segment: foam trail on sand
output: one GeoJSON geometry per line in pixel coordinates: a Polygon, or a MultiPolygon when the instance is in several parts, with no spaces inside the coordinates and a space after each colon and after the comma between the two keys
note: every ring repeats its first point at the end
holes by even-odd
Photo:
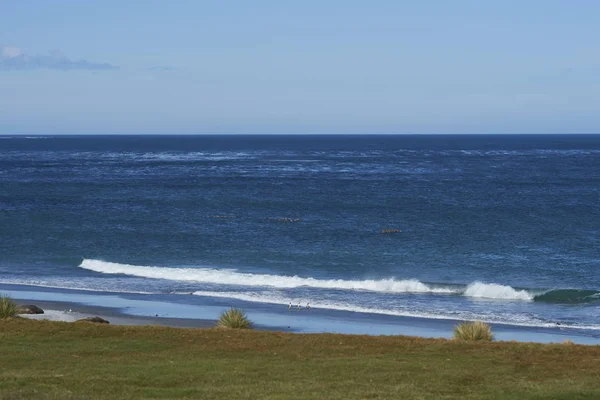
{"type": "Polygon", "coordinates": [[[393,279],[373,280],[353,280],[331,279],[327,280],[294,276],[244,273],[232,271],[207,268],[180,268],[141,266],[115,263],[89,259],[84,259],[79,267],[97,272],[111,274],[123,274],[141,277],[179,281],[188,281],[215,284],[270,287],[285,289],[303,287],[345,290],[361,290],[378,292],[401,293],[458,293],[455,289],[434,287],[423,283],[417,280],[397,280],[393,279]]]}
{"type": "MultiPolygon", "coordinates": [[[[553,328],[558,326],[556,323],[530,318],[526,320],[519,318],[512,319],[508,318],[500,319],[487,317],[483,315],[467,314],[469,313],[449,315],[430,313],[421,313],[408,310],[394,310],[356,306],[351,304],[333,302],[329,301],[310,302],[311,309],[325,309],[332,310],[406,317],[448,320],[479,320],[490,323],[518,326],[553,328]]],[[[199,296],[234,299],[249,302],[275,304],[285,306],[291,303],[295,305],[299,302],[297,298],[288,298],[276,295],[247,292],[244,293],[232,292],[197,291],[192,294],[199,296]]],[[[564,324],[559,327],[564,328],[588,330],[596,330],[600,331],[600,325],[570,325],[564,324]]]]}
{"type": "MultiPolygon", "coordinates": [[[[310,307],[316,309],[325,309],[343,311],[389,315],[425,318],[450,319],[457,319],[457,317],[447,316],[439,316],[403,311],[399,311],[373,308],[356,306],[349,304],[339,303],[328,301],[310,302],[310,307]]],[[[297,298],[289,298],[272,294],[266,295],[260,293],[244,292],[226,292],[204,291],[195,291],[194,295],[206,297],[227,298],[250,302],[286,305],[290,303],[294,306],[299,303],[305,303],[297,298]]]]}
{"type": "Polygon", "coordinates": [[[156,292],[133,290],[118,289],[113,286],[107,286],[92,288],[94,287],[87,287],[79,281],[67,281],[55,280],[47,282],[36,279],[0,279],[0,284],[17,285],[56,289],[61,289],[82,291],[97,292],[122,293],[127,294],[161,294],[164,292],[156,292]]]}

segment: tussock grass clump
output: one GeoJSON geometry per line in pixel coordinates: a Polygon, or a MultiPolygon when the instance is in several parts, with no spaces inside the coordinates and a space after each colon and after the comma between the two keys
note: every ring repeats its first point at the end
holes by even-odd
{"type": "Polygon", "coordinates": [[[239,329],[252,329],[252,322],[248,319],[246,314],[242,310],[234,308],[230,308],[230,309],[221,313],[217,326],[222,328],[239,329]]]}
{"type": "Polygon", "coordinates": [[[492,341],[494,338],[489,325],[483,322],[479,321],[473,322],[465,322],[460,324],[454,328],[454,339],[458,340],[469,341],[492,341]]]}
{"type": "Polygon", "coordinates": [[[17,306],[15,302],[11,298],[4,296],[0,296],[0,319],[5,319],[14,317],[17,313],[17,306]]]}

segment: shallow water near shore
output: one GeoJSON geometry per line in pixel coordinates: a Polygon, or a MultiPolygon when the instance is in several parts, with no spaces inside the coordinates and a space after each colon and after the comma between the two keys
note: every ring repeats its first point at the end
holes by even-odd
{"type": "Polygon", "coordinates": [[[600,334],[600,184],[600,135],[470,136],[407,136],[120,136],[60,136],[39,140],[14,136],[0,142],[0,283],[3,288],[74,302],[85,294],[85,304],[101,300],[129,314],[167,314],[179,318],[215,318],[223,307],[234,305],[251,311],[259,324],[306,332],[337,331],[349,333],[448,335],[457,320],[481,320],[494,324],[497,332],[532,332],[530,337],[567,333],[587,340],[600,334]],[[289,304],[311,305],[311,311],[287,311],[289,304]],[[411,328],[397,327],[408,320],[411,328]]]}
{"type": "MultiPolygon", "coordinates": [[[[51,317],[46,319],[70,322],[80,318],[96,315],[104,317],[115,324],[130,325],[162,325],[178,327],[213,327],[221,312],[232,306],[241,308],[245,310],[257,329],[276,330],[300,333],[336,333],[370,335],[404,335],[437,338],[451,338],[453,328],[461,321],[402,317],[322,309],[301,309],[267,305],[258,305],[252,302],[234,301],[188,296],[176,298],[172,295],[123,294],[50,289],[29,288],[11,285],[0,285],[0,292],[10,295],[20,304],[40,302],[51,310],[51,317]]],[[[569,340],[579,344],[600,345],[600,334],[584,333],[579,330],[558,327],[554,328],[525,327],[497,324],[492,324],[495,340],[549,343],[556,343],[569,340]]],[[[45,319],[42,315],[35,319],[45,319]]]]}

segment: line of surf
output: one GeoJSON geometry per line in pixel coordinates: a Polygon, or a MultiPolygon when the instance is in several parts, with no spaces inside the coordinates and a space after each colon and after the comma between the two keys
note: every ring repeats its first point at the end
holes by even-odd
{"type": "Polygon", "coordinates": [[[73,281],[71,284],[62,284],[49,282],[47,283],[43,283],[36,281],[9,279],[0,280],[0,285],[9,285],[20,286],[35,287],[53,289],[67,290],[91,292],[106,293],[131,294],[141,294],[145,295],[166,294],[163,292],[154,292],[134,290],[117,289],[113,287],[99,288],[94,288],[82,286],[80,282],[73,281]]]}
{"type": "Polygon", "coordinates": [[[355,280],[307,278],[296,276],[244,273],[233,271],[208,268],[182,268],[162,267],[140,266],[108,262],[90,259],[84,259],[80,265],[84,269],[107,274],[122,274],[149,278],[214,284],[271,287],[285,289],[305,287],[324,289],[355,290],[395,293],[458,293],[455,289],[430,286],[414,279],[404,280],[387,279],[377,280],[355,280]]]}
{"type": "MultiPolygon", "coordinates": [[[[518,321],[513,321],[500,318],[498,319],[492,319],[476,315],[447,315],[431,313],[424,313],[402,310],[395,310],[365,307],[362,307],[350,304],[327,301],[322,301],[309,304],[311,308],[372,314],[417,318],[445,320],[480,320],[489,323],[516,326],[547,328],[564,328],[584,330],[600,330],[600,325],[585,325],[559,324],[540,320],[518,321]]],[[[239,300],[249,302],[279,305],[286,306],[289,304],[295,305],[299,302],[297,298],[287,298],[282,296],[270,295],[264,295],[257,293],[223,292],[206,291],[195,291],[193,295],[205,297],[224,298],[239,300]]]]}
{"type": "Polygon", "coordinates": [[[232,285],[251,287],[271,287],[279,289],[310,288],[320,289],[366,291],[385,293],[442,294],[459,295],[475,299],[489,299],[515,301],[532,301],[558,303],[587,303],[600,301],[600,292],[591,290],[563,289],[546,290],[542,289],[520,289],[505,285],[475,281],[467,285],[449,285],[425,283],[415,279],[371,279],[363,280],[323,279],[284,275],[246,273],[230,270],[211,268],[184,268],[145,266],[123,264],[91,259],[84,259],[79,267],[95,272],[107,274],[120,274],[155,279],[174,281],[195,282],[205,284],[232,285]]]}
{"type": "Polygon", "coordinates": [[[366,280],[323,279],[307,277],[264,274],[243,273],[234,271],[209,268],[184,268],[141,266],[109,262],[85,258],[79,266],[85,269],[106,274],[122,274],[157,279],[228,285],[263,287],[272,287],[282,289],[305,287],[323,289],[346,290],[357,290],[388,293],[431,293],[464,295],[468,297],[514,300],[533,300],[533,295],[524,290],[517,290],[508,286],[475,282],[463,289],[456,287],[441,287],[423,283],[415,279],[399,280],[394,279],[366,280]]]}

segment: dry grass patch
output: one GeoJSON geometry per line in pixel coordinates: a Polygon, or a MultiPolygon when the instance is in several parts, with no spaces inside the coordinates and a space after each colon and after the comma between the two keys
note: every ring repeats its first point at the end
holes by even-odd
{"type": "Polygon", "coordinates": [[[230,309],[221,313],[217,326],[222,328],[239,329],[252,329],[252,322],[248,319],[246,314],[242,310],[234,308],[230,308],[230,309]]]}
{"type": "Polygon", "coordinates": [[[494,338],[489,325],[483,322],[479,321],[473,322],[465,322],[460,324],[454,328],[454,339],[458,340],[469,341],[492,341],[494,338]]]}
{"type": "Polygon", "coordinates": [[[17,306],[15,302],[11,298],[4,296],[0,296],[0,319],[5,319],[15,317],[17,314],[17,306]]]}

